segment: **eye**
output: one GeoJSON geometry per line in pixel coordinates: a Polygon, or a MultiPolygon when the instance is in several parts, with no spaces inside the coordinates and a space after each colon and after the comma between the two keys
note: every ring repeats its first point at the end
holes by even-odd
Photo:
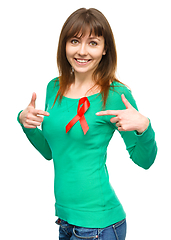
{"type": "Polygon", "coordinates": [[[76,39],[72,39],[71,42],[73,44],[77,44],[78,42],[78,40],[76,39]]]}
{"type": "Polygon", "coordinates": [[[92,46],[97,46],[97,43],[95,41],[91,41],[90,44],[92,46]]]}

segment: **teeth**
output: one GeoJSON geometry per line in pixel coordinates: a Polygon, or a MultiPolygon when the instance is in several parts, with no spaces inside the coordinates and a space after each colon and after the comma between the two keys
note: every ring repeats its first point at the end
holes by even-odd
{"type": "Polygon", "coordinates": [[[90,60],[81,60],[77,59],[77,61],[81,63],[85,63],[89,61],[90,60]]]}

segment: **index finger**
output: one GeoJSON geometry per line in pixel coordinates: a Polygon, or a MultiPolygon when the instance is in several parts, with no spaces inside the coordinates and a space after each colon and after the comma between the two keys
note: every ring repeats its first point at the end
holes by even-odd
{"type": "Polygon", "coordinates": [[[48,112],[41,110],[37,110],[35,109],[34,113],[37,115],[49,116],[50,114],[48,112]]]}
{"type": "Polygon", "coordinates": [[[117,116],[119,113],[119,111],[117,110],[104,110],[106,111],[101,111],[96,113],[97,116],[112,115],[113,115],[117,116]]]}

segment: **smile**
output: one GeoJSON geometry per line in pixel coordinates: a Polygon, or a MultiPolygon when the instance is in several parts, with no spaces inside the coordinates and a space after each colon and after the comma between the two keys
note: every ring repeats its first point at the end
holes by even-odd
{"type": "Polygon", "coordinates": [[[85,65],[86,64],[92,60],[90,59],[78,59],[74,58],[75,61],[79,64],[85,65]]]}

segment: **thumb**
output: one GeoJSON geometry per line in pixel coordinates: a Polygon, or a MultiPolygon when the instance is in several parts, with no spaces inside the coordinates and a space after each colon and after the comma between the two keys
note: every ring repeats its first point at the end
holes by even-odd
{"type": "Polygon", "coordinates": [[[35,91],[32,95],[32,98],[30,103],[29,106],[31,106],[35,108],[35,102],[37,97],[35,91]]]}
{"type": "Polygon", "coordinates": [[[129,102],[125,97],[123,93],[121,96],[122,100],[122,101],[124,104],[126,108],[126,109],[133,108],[131,104],[129,102]]]}

